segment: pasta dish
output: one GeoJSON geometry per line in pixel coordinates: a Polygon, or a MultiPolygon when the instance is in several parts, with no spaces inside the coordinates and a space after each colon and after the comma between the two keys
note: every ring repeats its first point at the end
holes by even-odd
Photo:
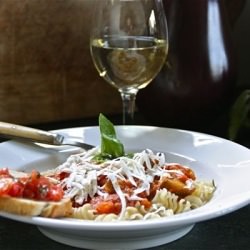
{"type": "Polygon", "coordinates": [[[154,153],[149,149],[130,155],[117,157],[112,159],[100,160],[95,156],[99,155],[100,149],[97,147],[88,151],[78,154],[70,156],[67,161],[56,168],[53,172],[53,178],[57,179],[64,190],[65,198],[70,198],[72,201],[73,211],[71,216],[75,218],[100,221],[127,220],[144,220],[165,217],[184,212],[202,206],[210,200],[214,192],[215,188],[213,181],[197,181],[194,171],[190,168],[177,163],[167,163],[163,153],[154,153]]]}
{"type": "Polygon", "coordinates": [[[160,152],[155,153],[150,149],[146,149],[140,152],[126,153],[123,145],[116,136],[114,125],[100,113],[99,124],[102,144],[89,150],[71,156],[62,164],[47,172],[39,172],[34,169],[31,173],[15,172],[6,168],[0,169],[0,211],[22,215],[52,217],[70,217],[87,220],[104,221],[131,220],[146,220],[170,216],[197,208],[207,203],[213,196],[215,189],[214,180],[199,180],[193,169],[180,163],[168,162],[164,153],[160,152]]]}

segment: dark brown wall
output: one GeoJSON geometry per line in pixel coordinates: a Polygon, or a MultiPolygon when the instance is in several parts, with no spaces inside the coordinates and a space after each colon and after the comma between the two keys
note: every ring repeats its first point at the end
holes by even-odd
{"type": "Polygon", "coordinates": [[[93,1],[88,0],[0,0],[0,120],[19,123],[36,123],[80,118],[93,116],[102,113],[115,113],[120,112],[121,106],[120,97],[117,91],[110,86],[99,77],[91,61],[89,49],[89,27],[93,1]]]}

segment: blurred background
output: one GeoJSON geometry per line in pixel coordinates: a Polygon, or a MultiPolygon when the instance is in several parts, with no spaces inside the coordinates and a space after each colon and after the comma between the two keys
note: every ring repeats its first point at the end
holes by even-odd
{"type": "Polygon", "coordinates": [[[4,121],[27,124],[73,119],[95,116],[101,111],[105,113],[119,112],[121,107],[120,98],[115,90],[101,80],[96,71],[91,60],[89,49],[89,28],[93,1],[89,0],[0,0],[0,120],[4,121]]]}
{"type": "MultiPolygon", "coordinates": [[[[89,49],[89,27],[93,1],[89,0],[0,0],[0,120],[10,122],[24,124],[34,124],[94,117],[101,112],[107,114],[121,114],[121,100],[118,92],[98,76],[91,59],[89,49]]],[[[233,35],[239,68],[237,83],[240,89],[250,88],[249,72],[250,62],[250,38],[249,34],[250,16],[250,1],[227,0],[226,4],[233,35]]]]}

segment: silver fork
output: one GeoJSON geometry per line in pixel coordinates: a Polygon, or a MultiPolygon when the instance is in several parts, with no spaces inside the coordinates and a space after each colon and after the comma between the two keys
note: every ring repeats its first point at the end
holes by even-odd
{"type": "Polygon", "coordinates": [[[82,142],[77,141],[73,138],[65,136],[55,133],[42,130],[24,126],[4,122],[0,122],[0,136],[11,139],[30,141],[35,142],[52,145],[58,146],[67,145],[74,146],[82,148],[86,150],[92,149],[95,146],[82,142]]]}

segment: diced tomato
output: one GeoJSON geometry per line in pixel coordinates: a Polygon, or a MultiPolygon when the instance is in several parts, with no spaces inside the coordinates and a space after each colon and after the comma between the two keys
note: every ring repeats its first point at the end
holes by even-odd
{"type": "Polygon", "coordinates": [[[13,182],[13,179],[11,178],[0,178],[0,196],[4,195],[8,195],[8,193],[10,189],[13,182]]]}
{"type": "Polygon", "coordinates": [[[35,193],[36,187],[31,183],[29,182],[25,184],[25,187],[23,193],[23,198],[32,199],[36,199],[36,195],[35,193]]]}
{"type": "Polygon", "coordinates": [[[18,182],[14,182],[11,186],[9,192],[8,190],[8,195],[12,196],[13,197],[21,197],[23,196],[24,184],[21,184],[23,183],[16,181],[18,182]]]}
{"type": "Polygon", "coordinates": [[[23,197],[26,198],[38,200],[47,201],[58,201],[62,199],[64,194],[63,189],[59,186],[55,184],[54,184],[47,178],[43,176],[41,176],[39,172],[33,171],[30,177],[25,184],[24,190],[23,193],[23,197]]]}
{"type": "Polygon", "coordinates": [[[52,187],[51,185],[47,196],[47,198],[48,200],[59,201],[63,198],[64,194],[63,190],[60,186],[54,185],[52,187]]]}
{"type": "Polygon", "coordinates": [[[39,172],[35,170],[34,169],[31,173],[30,177],[31,181],[35,181],[39,180],[41,176],[39,172]]]}
{"type": "Polygon", "coordinates": [[[0,178],[7,178],[12,176],[10,174],[8,168],[4,168],[0,169],[0,178]]]}
{"type": "Polygon", "coordinates": [[[99,196],[93,198],[90,203],[97,212],[99,214],[106,214],[110,213],[119,214],[121,210],[121,202],[117,194],[110,194],[104,201],[103,197],[99,196]]]}
{"type": "Polygon", "coordinates": [[[53,183],[46,177],[40,175],[39,171],[32,171],[29,177],[25,177],[17,179],[11,176],[7,168],[2,168],[4,169],[0,169],[0,196],[4,195],[8,195],[12,197],[19,197],[37,200],[40,201],[59,201],[63,198],[64,192],[60,186],[53,183]]]}
{"type": "Polygon", "coordinates": [[[115,213],[114,204],[112,201],[104,201],[100,202],[96,207],[96,210],[98,214],[102,214],[115,213]]]}
{"type": "Polygon", "coordinates": [[[1,169],[0,170],[0,175],[4,175],[9,174],[9,172],[8,168],[3,168],[1,169]]]}

